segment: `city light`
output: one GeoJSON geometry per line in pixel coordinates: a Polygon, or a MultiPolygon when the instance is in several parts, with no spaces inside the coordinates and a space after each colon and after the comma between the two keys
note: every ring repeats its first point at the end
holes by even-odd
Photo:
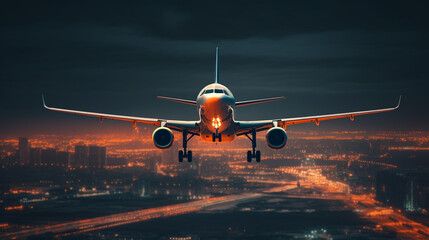
{"type": "MultiPolygon", "coordinates": [[[[295,140],[282,151],[273,151],[266,149],[263,136],[258,138],[258,145],[265,154],[260,164],[248,164],[244,154],[249,148],[248,139],[241,138],[229,145],[208,145],[197,140],[190,143],[190,148],[196,153],[192,163],[181,164],[177,163],[177,152],[181,146],[177,141],[169,151],[154,150],[151,139],[138,136],[109,135],[67,136],[44,135],[30,138],[0,139],[0,151],[2,169],[28,170],[45,177],[23,184],[12,180],[3,195],[4,211],[9,214],[30,213],[56,201],[82,201],[86,199],[118,199],[131,197],[142,200],[157,198],[186,203],[184,208],[177,209],[175,204],[168,204],[160,208],[150,208],[99,217],[100,221],[88,218],[75,222],[67,222],[35,228],[5,224],[8,236],[26,236],[34,231],[41,232],[55,229],[57,237],[80,234],[151,219],[223,208],[220,204],[247,198],[274,197],[287,199],[340,201],[361,218],[375,223],[362,228],[374,232],[396,231],[399,236],[418,239],[429,233],[428,228],[414,220],[408,218],[406,214],[427,214],[427,209],[421,199],[427,191],[418,174],[424,174],[424,169],[406,172],[399,167],[405,163],[398,161],[395,154],[402,156],[407,153],[411,160],[418,153],[429,147],[429,139],[422,133],[414,134],[383,133],[369,134],[365,132],[338,132],[322,133],[289,131],[295,140]],[[392,202],[392,196],[404,196],[399,202],[392,202]],[[52,173],[58,177],[49,178],[52,173]],[[64,225],[71,227],[65,231],[64,225]],[[403,189],[399,194],[396,189],[403,189]]],[[[310,238],[330,238],[325,229],[314,229],[302,234],[310,238]]],[[[220,127],[220,119],[214,117],[215,126],[220,127]]],[[[253,212],[254,208],[244,207],[242,211],[253,212]]],[[[318,210],[307,209],[308,213],[318,210]]]]}

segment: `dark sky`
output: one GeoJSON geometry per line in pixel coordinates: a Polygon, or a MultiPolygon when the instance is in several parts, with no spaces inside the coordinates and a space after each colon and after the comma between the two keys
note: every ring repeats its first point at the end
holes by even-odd
{"type": "Polygon", "coordinates": [[[278,96],[287,96],[284,101],[240,108],[235,115],[238,120],[264,119],[332,113],[395,106],[399,95],[403,95],[402,106],[398,111],[374,116],[359,117],[353,122],[342,120],[323,123],[317,128],[311,124],[305,129],[373,130],[429,130],[428,96],[429,38],[429,4],[425,1],[263,1],[252,3],[248,1],[102,1],[98,2],[80,1],[13,1],[0,4],[0,105],[2,112],[0,119],[0,136],[30,132],[52,132],[61,128],[78,129],[82,126],[98,126],[98,120],[52,112],[42,109],[40,94],[44,93],[48,105],[83,110],[151,117],[191,120],[198,118],[194,107],[157,100],[157,95],[194,99],[201,88],[214,80],[214,48],[219,42],[221,49],[221,82],[230,88],[237,100],[278,96]]]}

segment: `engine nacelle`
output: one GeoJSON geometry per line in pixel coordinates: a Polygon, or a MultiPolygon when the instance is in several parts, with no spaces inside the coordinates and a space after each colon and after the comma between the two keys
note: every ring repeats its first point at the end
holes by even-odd
{"type": "Polygon", "coordinates": [[[267,144],[271,149],[278,150],[284,148],[287,142],[287,135],[286,131],[282,128],[278,127],[273,127],[269,129],[266,135],[266,140],[267,144]]]}
{"type": "Polygon", "coordinates": [[[157,148],[163,149],[167,149],[171,147],[174,141],[174,136],[169,128],[165,127],[158,127],[153,133],[152,137],[154,144],[157,148]]]}

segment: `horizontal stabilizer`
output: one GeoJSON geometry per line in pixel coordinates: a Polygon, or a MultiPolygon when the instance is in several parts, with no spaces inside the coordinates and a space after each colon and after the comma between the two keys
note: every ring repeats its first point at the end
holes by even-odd
{"type": "Polygon", "coordinates": [[[250,105],[262,103],[276,101],[285,99],[285,97],[281,96],[283,97],[279,97],[267,98],[263,99],[251,100],[236,102],[235,106],[238,107],[250,105]]]}
{"type": "Polygon", "coordinates": [[[170,101],[182,103],[196,106],[196,101],[190,100],[181,99],[168,97],[161,96],[157,96],[157,98],[170,101]]]}

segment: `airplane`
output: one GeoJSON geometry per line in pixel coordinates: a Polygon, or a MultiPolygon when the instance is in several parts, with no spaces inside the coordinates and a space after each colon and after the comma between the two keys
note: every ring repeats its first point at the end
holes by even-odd
{"type": "Polygon", "coordinates": [[[261,131],[268,130],[266,134],[266,142],[269,147],[274,150],[285,148],[288,138],[286,131],[286,126],[312,122],[318,125],[322,121],[343,118],[349,118],[353,121],[355,116],[386,112],[398,109],[401,101],[401,95],[396,107],[380,109],[311,116],[251,121],[238,121],[234,119],[235,108],[285,99],[285,97],[276,97],[236,102],[232,92],[225,86],[220,84],[219,71],[219,47],[216,47],[216,54],[214,83],[205,86],[199,93],[195,101],[183,99],[160,96],[158,98],[166,100],[196,106],[200,120],[194,121],[187,121],[140,117],[109,114],[81,111],[51,107],[46,106],[43,94],[42,97],[43,106],[48,110],[81,115],[99,118],[100,123],[105,119],[110,119],[131,122],[135,128],[137,123],[158,126],[153,132],[152,137],[155,147],[162,149],[168,149],[173,145],[174,137],[172,130],[177,131],[182,133],[182,149],[178,153],[178,161],[183,162],[184,157],[190,162],[192,162],[192,151],[188,150],[187,143],[195,136],[200,136],[203,141],[216,143],[221,142],[231,142],[238,136],[246,136],[251,142],[252,146],[252,150],[247,151],[247,161],[250,162],[255,158],[256,162],[261,162],[261,154],[259,150],[256,150],[256,134],[261,131]]]}

